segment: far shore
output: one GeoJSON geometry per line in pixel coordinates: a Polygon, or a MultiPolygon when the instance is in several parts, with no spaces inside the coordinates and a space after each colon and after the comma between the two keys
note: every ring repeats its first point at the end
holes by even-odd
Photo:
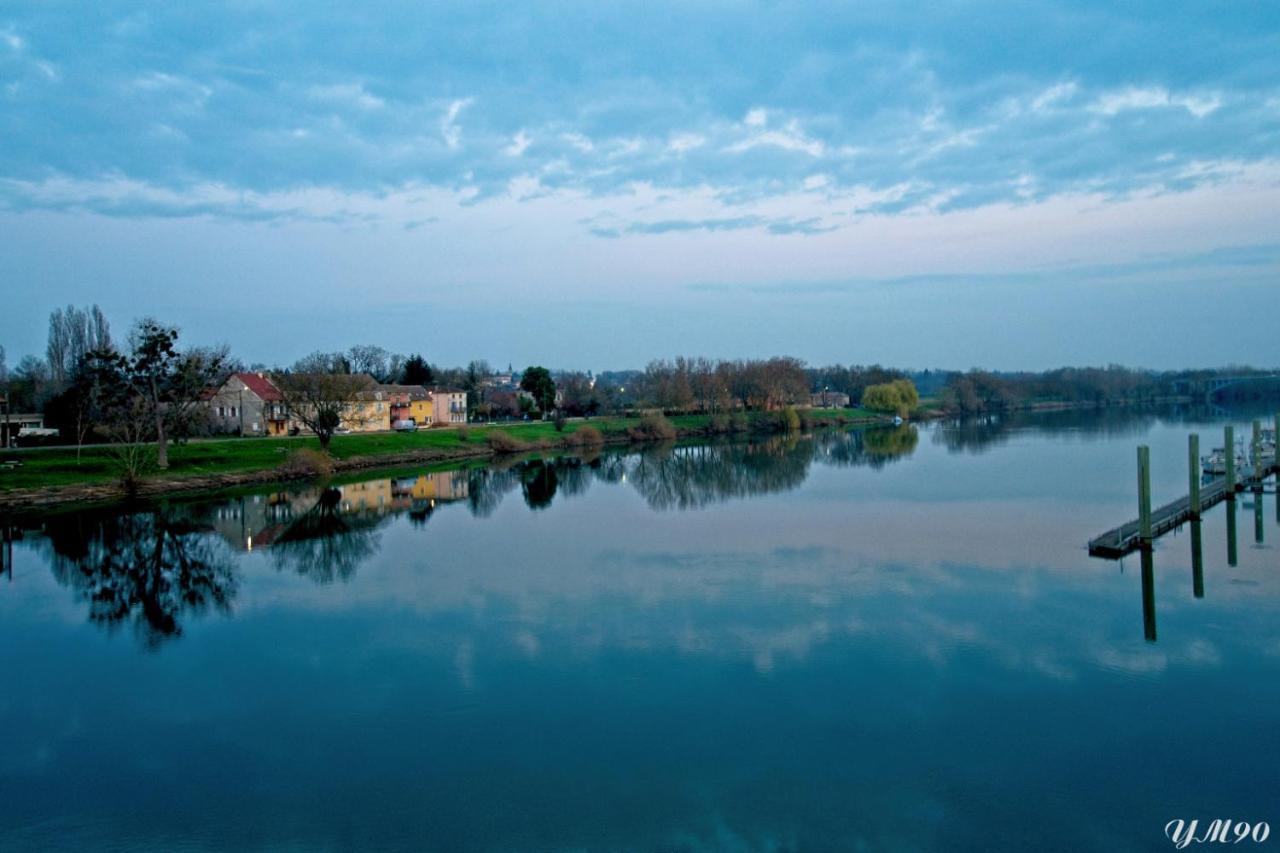
{"type": "MultiPolygon", "coordinates": [[[[130,494],[121,483],[108,447],[84,448],[78,461],[76,448],[30,449],[16,456],[22,465],[0,472],[0,512],[10,513],[57,508],[68,504],[114,502],[132,497],[144,499],[310,479],[284,463],[296,450],[320,450],[315,436],[283,438],[232,438],[170,445],[171,469],[146,476],[130,494]]],[[[652,439],[634,436],[640,417],[603,417],[571,421],[559,432],[550,421],[444,428],[407,433],[381,432],[334,436],[328,455],[333,474],[375,469],[481,461],[516,452],[560,452],[651,443],[652,439]],[[491,432],[503,432],[520,442],[519,450],[493,448],[488,437],[491,432]],[[600,441],[584,446],[572,437],[585,426],[600,431],[600,441]]],[[[732,432],[718,429],[712,415],[679,415],[668,418],[678,440],[723,436],[758,436],[772,434],[777,412],[750,412],[732,432]]],[[[803,429],[891,424],[892,416],[859,409],[805,409],[803,429]]]]}

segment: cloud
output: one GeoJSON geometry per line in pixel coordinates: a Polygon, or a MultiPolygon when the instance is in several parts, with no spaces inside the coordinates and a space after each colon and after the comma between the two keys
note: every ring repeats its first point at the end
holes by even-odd
{"type": "Polygon", "coordinates": [[[472,99],[468,98],[451,101],[441,122],[441,134],[448,148],[457,148],[461,141],[461,127],[456,123],[461,112],[472,103],[472,99]]]}
{"type": "Polygon", "coordinates": [[[504,153],[512,157],[519,157],[527,150],[532,143],[532,139],[522,130],[515,134],[512,138],[511,144],[504,149],[504,153]]]}
{"type": "Polygon", "coordinates": [[[1198,120],[1208,116],[1220,107],[1223,101],[1217,94],[1171,95],[1169,91],[1161,87],[1140,88],[1130,87],[1120,90],[1106,93],[1100,96],[1090,108],[1094,111],[1111,117],[1125,111],[1175,107],[1184,109],[1198,120]]]}

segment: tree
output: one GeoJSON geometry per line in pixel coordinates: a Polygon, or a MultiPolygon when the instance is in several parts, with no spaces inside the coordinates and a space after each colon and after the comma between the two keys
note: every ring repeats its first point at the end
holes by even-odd
{"type": "Polygon", "coordinates": [[[409,357],[404,364],[402,374],[402,380],[404,384],[426,386],[431,384],[434,380],[434,373],[431,367],[421,355],[416,354],[409,357]]]}
{"type": "Polygon", "coordinates": [[[552,410],[555,406],[556,385],[547,368],[539,366],[532,366],[525,370],[522,376],[520,387],[531,395],[540,410],[544,412],[552,410]]]}
{"type": "Polygon", "coordinates": [[[887,383],[870,385],[864,391],[861,402],[863,407],[875,411],[893,412],[902,417],[906,416],[919,405],[919,395],[913,383],[907,379],[897,379],[887,383]]]}
{"type": "Polygon", "coordinates": [[[227,348],[195,348],[185,353],[177,349],[179,331],[152,318],[143,318],[136,323],[129,336],[130,352],[122,354],[108,347],[93,350],[81,358],[92,375],[98,405],[102,407],[109,430],[118,443],[136,444],[155,438],[155,465],[163,470],[168,467],[167,449],[170,437],[180,437],[189,433],[194,413],[204,391],[220,377],[227,358],[227,348]]]}
{"type": "Polygon", "coordinates": [[[390,354],[385,348],[375,345],[355,345],[348,350],[347,357],[348,373],[365,373],[380,381],[384,380],[388,375],[389,370],[390,354]]]}
{"type": "Polygon", "coordinates": [[[372,390],[370,379],[367,374],[352,374],[342,371],[347,364],[341,355],[316,352],[298,361],[290,371],[273,377],[291,417],[316,434],[322,448],[327,450],[334,433],[344,424],[358,419],[372,390]]]}
{"type": "Polygon", "coordinates": [[[46,354],[51,380],[57,389],[61,390],[71,379],[77,367],[89,351],[111,348],[109,325],[101,309],[96,304],[86,309],[79,309],[72,305],[53,311],[50,316],[46,354]]]}

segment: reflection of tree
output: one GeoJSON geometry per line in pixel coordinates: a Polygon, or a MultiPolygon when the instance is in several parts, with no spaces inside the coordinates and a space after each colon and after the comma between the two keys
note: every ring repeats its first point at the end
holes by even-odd
{"type": "Polygon", "coordinates": [[[918,430],[912,425],[904,425],[897,427],[872,429],[861,431],[823,433],[818,439],[820,458],[829,464],[839,467],[868,467],[879,469],[891,462],[907,457],[913,453],[918,443],[918,430]]]}
{"type": "Polygon", "coordinates": [[[1038,411],[1011,411],[960,419],[939,426],[934,432],[933,442],[944,446],[952,453],[981,453],[1007,442],[1014,433],[1022,431],[1052,437],[1068,435],[1086,440],[1097,439],[1114,439],[1141,435],[1159,421],[1186,426],[1204,425],[1206,409],[1194,407],[1156,409],[1128,407],[1112,407],[1038,411]]]}
{"type": "Polygon", "coordinates": [[[525,462],[520,469],[520,480],[522,493],[526,504],[532,510],[544,509],[552,503],[558,487],[558,467],[554,461],[549,462],[538,459],[525,462]]]}
{"type": "Polygon", "coordinates": [[[270,549],[278,571],[288,567],[320,584],[327,584],[336,579],[348,580],[362,562],[377,552],[379,543],[375,530],[385,519],[370,511],[343,513],[341,509],[342,494],[336,487],[323,490],[315,505],[293,521],[273,543],[270,549]]]}
{"type": "Polygon", "coordinates": [[[468,471],[468,505],[472,515],[482,518],[492,515],[506,494],[517,486],[519,482],[518,475],[510,469],[486,468],[477,468],[468,471]]]}
{"type": "Polygon", "coordinates": [[[81,514],[53,519],[44,527],[53,553],[52,572],[59,583],[76,589],[78,596],[89,604],[89,620],[111,629],[130,621],[144,643],[150,649],[182,633],[182,619],[212,608],[229,614],[238,586],[228,548],[214,535],[167,511],[122,514],[81,514]]]}
{"type": "Polygon", "coordinates": [[[789,490],[798,487],[806,477],[814,453],[811,440],[789,437],[745,444],[716,444],[674,448],[669,445],[650,448],[626,458],[625,478],[654,509],[691,509],[737,497],[789,490]]]}

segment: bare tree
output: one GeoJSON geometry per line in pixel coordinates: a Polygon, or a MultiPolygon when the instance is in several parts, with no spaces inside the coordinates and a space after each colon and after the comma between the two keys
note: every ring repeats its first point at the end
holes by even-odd
{"type": "Polygon", "coordinates": [[[340,372],[344,360],[341,355],[318,352],[299,360],[290,371],[273,377],[291,417],[316,435],[323,449],[327,449],[335,432],[345,424],[351,424],[361,417],[364,407],[373,390],[373,382],[369,375],[340,372]]]}
{"type": "Polygon", "coordinates": [[[105,350],[111,347],[109,324],[99,306],[95,304],[84,310],[69,304],[66,308],[55,309],[50,316],[46,354],[51,380],[58,390],[72,380],[77,367],[89,352],[96,350],[105,350]]]}
{"type": "Polygon", "coordinates": [[[375,345],[356,345],[349,349],[346,357],[350,373],[358,374],[363,373],[368,374],[381,381],[388,377],[391,357],[389,352],[385,348],[375,345]]]}

